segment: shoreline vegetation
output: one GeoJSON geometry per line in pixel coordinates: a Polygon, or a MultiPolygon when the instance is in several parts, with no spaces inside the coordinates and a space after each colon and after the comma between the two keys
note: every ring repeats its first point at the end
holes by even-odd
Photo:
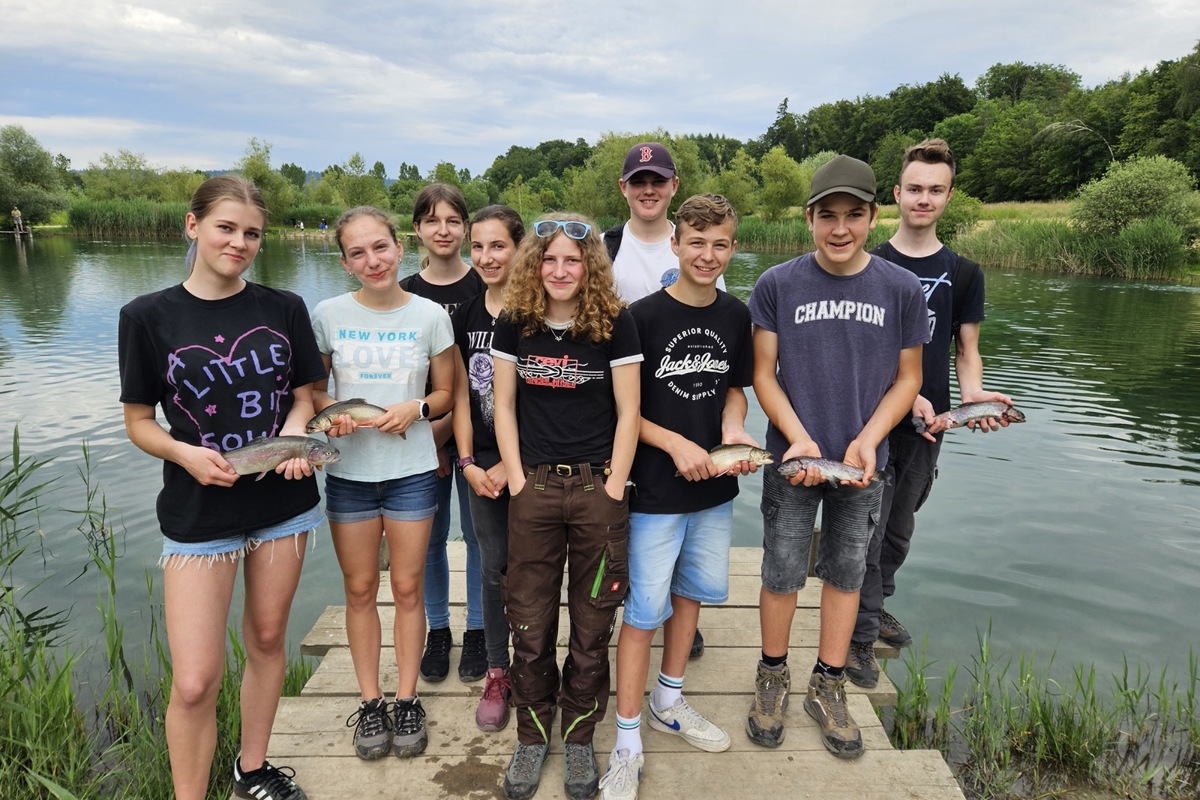
{"type": "MultiPolygon", "coordinates": [[[[54,556],[46,550],[35,520],[39,508],[59,500],[60,487],[42,477],[47,461],[21,452],[19,430],[13,429],[10,446],[0,453],[0,679],[6,702],[0,706],[0,782],[7,800],[137,800],[171,794],[170,772],[162,726],[172,676],[162,621],[161,588],[148,570],[145,597],[119,598],[115,576],[124,534],[108,525],[105,502],[85,443],[78,473],[83,495],[77,528],[91,558],[83,576],[96,581],[101,634],[92,641],[71,640],[69,609],[28,608],[31,587],[17,588],[14,579],[19,565],[27,577],[39,561],[46,580],[54,578],[54,556]],[[149,637],[136,647],[126,640],[123,611],[130,603],[149,610],[149,637]]],[[[979,652],[968,667],[949,666],[943,677],[936,674],[923,646],[890,669],[898,689],[897,707],[879,712],[893,744],[900,749],[938,749],[947,760],[969,799],[1038,798],[1180,800],[1200,795],[1200,657],[1192,650],[1182,679],[1127,663],[1106,694],[1094,668],[1078,665],[1065,685],[1049,675],[1054,660],[1036,667],[1032,655],[1007,656],[991,651],[990,631],[979,633],[979,652]]],[[[218,750],[213,764],[228,764],[236,754],[238,722],[237,686],[245,657],[232,627],[218,709],[218,750]]],[[[284,695],[296,696],[315,668],[307,658],[291,656],[284,695]]],[[[229,795],[228,771],[217,767],[209,787],[208,800],[222,800],[229,795]]]]}

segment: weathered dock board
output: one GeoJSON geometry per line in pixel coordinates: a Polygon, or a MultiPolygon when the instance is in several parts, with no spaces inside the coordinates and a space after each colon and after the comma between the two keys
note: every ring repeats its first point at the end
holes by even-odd
{"type": "MultiPolygon", "coordinates": [[[[799,597],[792,638],[793,696],[787,715],[787,733],[781,748],[770,750],[752,744],[744,734],[745,717],[753,696],[754,666],[759,654],[757,604],[760,549],[736,547],[731,557],[731,595],[728,604],[703,608],[700,621],[707,645],[704,657],[689,663],[685,690],[696,708],[729,731],[734,744],[725,754],[699,753],[678,738],[643,727],[647,761],[639,795],[644,800],[704,792],[712,800],[771,795],[832,800],[962,800],[963,793],[937,751],[893,751],[873,707],[895,704],[895,689],[885,674],[874,691],[849,687],[851,712],[863,731],[866,755],[851,763],[835,759],[822,746],[817,726],[803,710],[802,701],[818,633],[820,582],[813,579],[799,597]]],[[[474,724],[474,710],[484,684],[459,682],[455,673],[463,621],[463,579],[452,575],[451,594],[455,643],[449,679],[437,684],[417,683],[427,715],[430,748],[420,758],[400,760],[390,756],[372,763],[354,757],[346,718],[356,710],[358,692],[345,639],[343,606],[328,607],[301,644],[303,652],[323,659],[299,698],[283,698],[272,736],[270,757],[274,763],[293,767],[310,800],[405,798],[423,800],[503,798],[502,776],[515,743],[515,726],[497,733],[481,733],[474,724]]],[[[537,800],[563,799],[561,743],[555,741],[545,767],[537,800]]],[[[612,700],[608,719],[598,727],[594,745],[602,772],[615,738],[612,700]]],[[[379,596],[386,641],[393,613],[385,573],[379,596]]],[[[394,656],[386,646],[380,659],[384,687],[395,683],[394,656]]],[[[462,543],[451,543],[451,570],[460,573],[465,559],[462,543]]],[[[649,685],[655,680],[658,655],[652,656],[649,685]]],[[[560,618],[560,645],[565,640],[566,612],[560,618]]],[[[895,657],[893,649],[876,647],[880,657],[895,657]]]]}

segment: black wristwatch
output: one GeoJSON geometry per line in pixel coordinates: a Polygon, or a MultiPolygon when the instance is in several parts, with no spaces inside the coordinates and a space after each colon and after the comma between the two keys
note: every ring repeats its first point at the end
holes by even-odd
{"type": "Polygon", "coordinates": [[[417,420],[423,420],[427,418],[429,414],[429,406],[427,402],[422,399],[418,400],[419,408],[417,420]]]}

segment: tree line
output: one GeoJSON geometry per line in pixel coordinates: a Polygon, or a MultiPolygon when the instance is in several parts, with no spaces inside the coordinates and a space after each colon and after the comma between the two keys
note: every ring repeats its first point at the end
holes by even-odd
{"type": "MultiPolygon", "coordinates": [[[[719,134],[673,134],[660,130],[631,134],[603,133],[596,142],[549,140],[532,147],[513,145],[478,176],[445,161],[426,171],[404,161],[392,174],[381,160],[370,166],[360,152],[315,174],[297,164],[271,165],[271,144],[253,137],[234,168],[261,186],[276,223],[301,219],[310,225],[351,205],[374,204],[406,216],[416,192],[432,180],[460,186],[472,211],[491,202],[504,202],[527,215],[566,207],[603,220],[623,216],[626,207],[615,183],[627,148],[637,141],[653,137],[673,148],[684,196],[702,190],[724,193],[740,212],[776,220],[804,201],[813,171],[836,153],[846,153],[871,163],[880,179],[880,202],[891,202],[891,186],[905,147],[931,135],[948,140],[959,162],[958,191],[985,202],[1047,200],[1070,197],[1117,162],[1159,155],[1181,164],[1193,181],[1200,173],[1200,43],[1186,56],[1087,89],[1077,73],[1062,65],[1014,63],[993,65],[969,87],[956,73],[919,85],[901,85],[884,96],[870,95],[818,105],[802,113],[791,111],[787,97],[779,104],[774,121],[760,137],[745,141],[719,134]]],[[[20,126],[0,127],[0,209],[19,204],[27,220],[39,223],[76,201],[141,200],[182,203],[209,173],[189,169],[160,170],[143,156],[124,149],[76,171],[64,155],[53,156],[20,126]]]]}

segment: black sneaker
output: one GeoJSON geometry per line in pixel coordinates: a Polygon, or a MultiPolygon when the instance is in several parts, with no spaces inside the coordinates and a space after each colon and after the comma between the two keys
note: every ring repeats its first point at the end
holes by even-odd
{"type": "Polygon", "coordinates": [[[697,628],[695,632],[692,645],[689,654],[689,660],[696,659],[702,656],[705,646],[704,639],[699,628],[697,628]]]}
{"type": "Polygon", "coordinates": [[[249,800],[307,800],[307,796],[294,781],[295,771],[289,767],[277,768],[265,760],[260,768],[251,772],[241,773],[240,756],[235,761],[233,772],[234,795],[249,800]]]}
{"type": "Polygon", "coordinates": [[[912,644],[912,637],[904,625],[886,611],[881,611],[879,625],[878,640],[897,648],[903,648],[912,644]]]}
{"type": "Polygon", "coordinates": [[[449,670],[449,656],[453,644],[450,628],[445,628],[428,630],[427,640],[420,664],[420,675],[425,681],[434,683],[443,681],[447,677],[449,670]]]}
{"type": "Polygon", "coordinates": [[[358,710],[347,719],[346,726],[355,728],[353,742],[356,755],[362,760],[374,760],[382,757],[389,752],[391,745],[391,720],[389,716],[388,702],[381,697],[370,701],[363,701],[358,710]]]}
{"type": "Polygon", "coordinates": [[[878,684],[880,669],[878,662],[875,657],[873,643],[851,641],[845,666],[845,674],[853,684],[863,688],[875,688],[878,684]]]}
{"type": "Polygon", "coordinates": [[[394,717],[392,741],[392,753],[399,758],[413,757],[425,751],[428,742],[426,728],[424,721],[426,713],[417,697],[409,700],[396,700],[393,706],[394,717]]]}
{"type": "Polygon", "coordinates": [[[472,682],[480,680],[487,674],[488,666],[484,630],[465,630],[458,668],[459,677],[462,682],[472,682]]]}

